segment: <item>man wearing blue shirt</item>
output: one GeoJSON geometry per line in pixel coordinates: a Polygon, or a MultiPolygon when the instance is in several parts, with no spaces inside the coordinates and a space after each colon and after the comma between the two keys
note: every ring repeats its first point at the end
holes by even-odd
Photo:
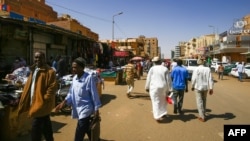
{"type": "Polygon", "coordinates": [[[178,59],[177,62],[177,66],[175,66],[171,73],[172,83],[173,92],[174,108],[174,112],[176,115],[178,111],[179,114],[182,114],[182,108],[184,96],[184,89],[187,93],[188,91],[188,72],[186,68],[182,66],[182,62],[183,63],[181,59],[178,59]]]}
{"type": "Polygon", "coordinates": [[[79,57],[72,62],[72,70],[74,74],[76,74],[73,78],[71,88],[70,86],[69,92],[67,96],[63,102],[56,106],[55,110],[57,111],[61,109],[65,103],[72,106],[72,118],[78,119],[77,125],[75,133],[75,137],[74,141],[83,141],[85,134],[87,134],[89,139],[91,138],[89,127],[90,125],[90,118],[93,113],[95,118],[99,116],[99,109],[101,106],[101,104],[96,85],[96,80],[94,75],[90,74],[91,73],[84,72],[85,65],[85,61],[83,58],[79,57]]]}
{"type": "Polygon", "coordinates": [[[244,82],[242,80],[242,76],[244,72],[244,66],[240,61],[239,63],[236,68],[237,68],[238,73],[239,77],[238,75],[238,79],[240,82],[244,82]]]}

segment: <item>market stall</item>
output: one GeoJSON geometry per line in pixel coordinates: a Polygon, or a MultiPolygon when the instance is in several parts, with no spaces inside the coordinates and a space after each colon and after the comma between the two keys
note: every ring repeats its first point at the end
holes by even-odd
{"type": "Polygon", "coordinates": [[[114,82],[115,85],[122,84],[123,82],[123,70],[120,68],[114,68],[112,69],[108,69],[104,70],[101,72],[101,76],[104,80],[105,81],[114,82]]]}
{"type": "Polygon", "coordinates": [[[3,141],[7,140],[10,141],[16,138],[19,134],[23,134],[28,132],[31,128],[31,120],[27,118],[27,114],[23,114],[18,116],[17,111],[18,113],[18,104],[21,92],[22,92],[19,88],[14,85],[6,83],[7,84],[0,84],[0,101],[1,105],[0,110],[0,140],[3,141]]]}
{"type": "Polygon", "coordinates": [[[29,69],[25,67],[23,67],[17,69],[10,74],[6,75],[6,76],[3,80],[4,83],[0,84],[0,136],[0,140],[3,141],[7,140],[10,141],[16,138],[19,134],[23,134],[28,132],[31,128],[31,120],[27,118],[27,113],[19,115],[18,114],[18,104],[20,96],[22,92],[22,88],[25,83],[27,79],[27,75],[29,74],[29,69]]]}

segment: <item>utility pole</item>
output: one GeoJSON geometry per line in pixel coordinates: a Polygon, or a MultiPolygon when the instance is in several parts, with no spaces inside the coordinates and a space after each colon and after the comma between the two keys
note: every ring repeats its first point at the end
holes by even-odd
{"type": "Polygon", "coordinates": [[[113,14],[112,23],[112,42],[114,39],[114,22],[115,24],[114,17],[122,14],[123,14],[123,12],[119,12],[121,13],[118,13],[114,15],[113,14]]]}

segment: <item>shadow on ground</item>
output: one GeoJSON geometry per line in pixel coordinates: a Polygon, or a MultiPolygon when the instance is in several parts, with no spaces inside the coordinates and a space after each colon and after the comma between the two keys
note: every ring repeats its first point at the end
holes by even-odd
{"type": "Polygon", "coordinates": [[[107,94],[102,94],[101,96],[101,100],[102,106],[103,106],[109,103],[113,100],[117,98],[116,97],[115,95],[107,94]]]}
{"type": "Polygon", "coordinates": [[[131,99],[137,99],[140,98],[138,99],[150,100],[150,97],[148,93],[132,92],[130,96],[128,97],[131,99]]]}
{"type": "MultiPolygon", "coordinates": [[[[196,109],[185,109],[181,110],[184,112],[181,115],[177,114],[173,115],[169,115],[170,118],[174,120],[174,119],[177,120],[183,120],[181,121],[185,122],[189,121],[193,119],[197,119],[198,114],[198,110],[196,109]],[[194,113],[196,114],[191,114],[194,113]]],[[[233,113],[229,113],[217,114],[213,114],[209,113],[213,110],[210,109],[207,109],[206,112],[207,116],[206,117],[206,121],[209,120],[213,119],[214,118],[223,118],[224,120],[228,120],[232,119],[236,117],[233,113]]]]}
{"type": "MultiPolygon", "coordinates": [[[[114,141],[116,140],[111,140],[101,139],[98,141],[114,141]]],[[[84,141],[90,141],[88,139],[84,139],[84,141]]]]}
{"type": "Polygon", "coordinates": [[[206,120],[209,120],[215,118],[223,118],[224,120],[228,120],[232,119],[236,117],[233,113],[226,113],[222,114],[210,114],[208,115],[206,120]]]}
{"type": "MultiPolygon", "coordinates": [[[[67,124],[58,122],[54,121],[50,121],[52,122],[53,132],[54,133],[61,133],[59,132],[58,131],[67,124]]],[[[25,133],[27,134],[17,136],[15,140],[13,141],[30,141],[31,137],[30,136],[30,132],[25,133]]]]}

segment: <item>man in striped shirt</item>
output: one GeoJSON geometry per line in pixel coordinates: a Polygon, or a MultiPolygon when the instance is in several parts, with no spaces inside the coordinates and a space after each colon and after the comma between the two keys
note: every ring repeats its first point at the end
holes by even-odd
{"type": "Polygon", "coordinates": [[[127,93],[126,93],[129,98],[131,95],[131,91],[133,90],[134,86],[134,79],[135,67],[132,60],[129,60],[128,64],[126,65],[124,69],[125,75],[125,79],[128,87],[127,89],[127,93]]]}

